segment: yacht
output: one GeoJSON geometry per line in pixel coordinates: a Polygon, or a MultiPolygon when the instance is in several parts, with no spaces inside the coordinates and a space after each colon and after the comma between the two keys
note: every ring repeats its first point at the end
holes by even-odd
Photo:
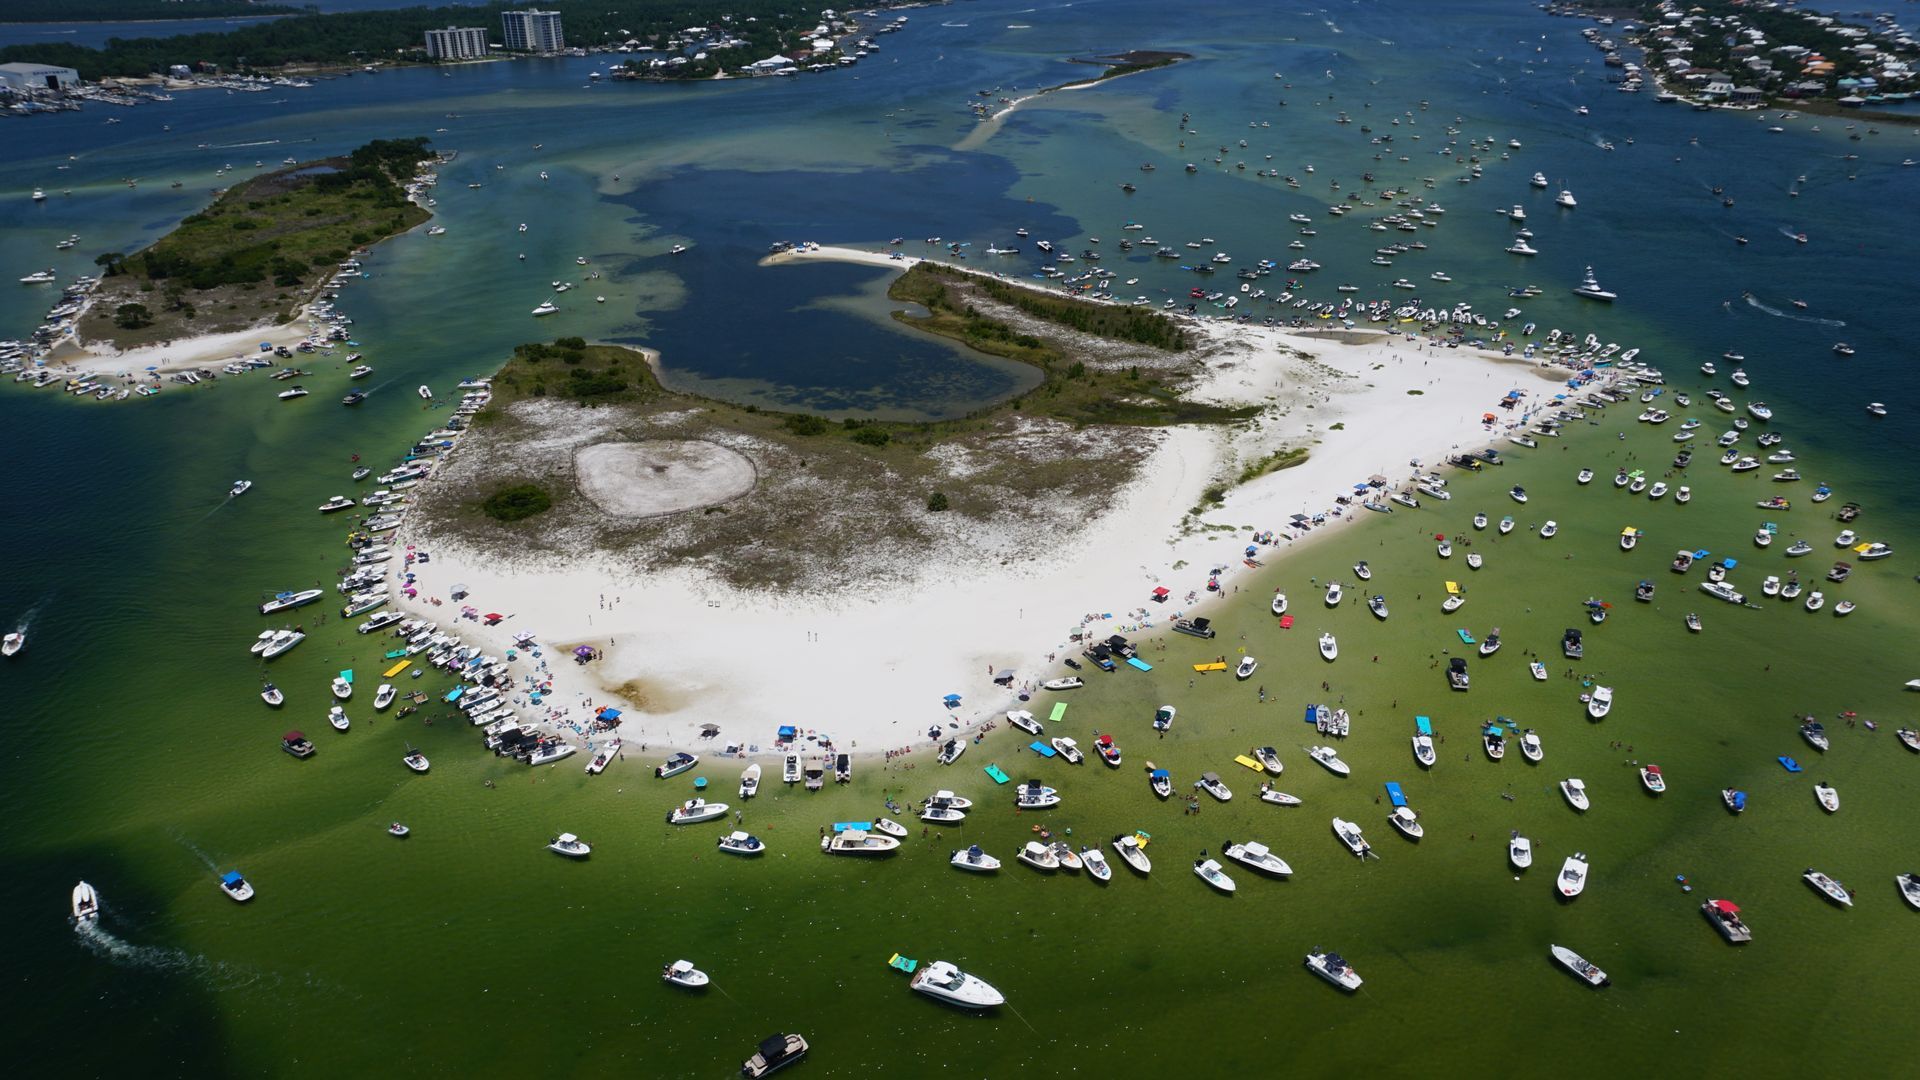
{"type": "Polygon", "coordinates": [[[950,857],[950,864],[956,868],[970,872],[987,873],[997,871],[1001,865],[1000,860],[987,854],[977,845],[973,845],[966,849],[954,851],[950,857]]]}
{"type": "Polygon", "coordinates": [[[1291,876],[1291,868],[1285,861],[1276,856],[1263,844],[1256,842],[1234,843],[1228,842],[1221,847],[1223,856],[1257,871],[1280,877],[1291,876]]]}
{"type": "Polygon", "coordinates": [[[1571,191],[1567,189],[1562,189],[1558,194],[1555,199],[1557,205],[1564,208],[1571,209],[1577,207],[1577,202],[1571,191]]]}
{"type": "Polygon", "coordinates": [[[1581,284],[1572,290],[1575,295],[1585,298],[1605,302],[1611,302],[1617,298],[1617,294],[1603,289],[1598,283],[1591,266],[1588,266],[1581,284]]]}
{"type": "Polygon", "coordinates": [[[1237,887],[1233,879],[1224,873],[1220,863],[1210,858],[1196,861],[1193,868],[1194,874],[1222,893],[1233,894],[1237,887]]]}
{"type": "Polygon", "coordinates": [[[992,986],[975,976],[966,973],[947,961],[937,960],[923,966],[914,973],[910,982],[911,989],[962,1008],[982,1009],[1004,1004],[1005,997],[992,986]]]}
{"type": "Polygon", "coordinates": [[[1371,851],[1370,845],[1366,842],[1360,827],[1336,816],[1332,821],[1333,830],[1338,840],[1350,850],[1356,857],[1365,858],[1371,851]]]}
{"type": "Polygon", "coordinates": [[[544,301],[531,310],[531,314],[536,317],[543,316],[555,313],[560,309],[553,302],[549,301],[544,301]]]}
{"type": "Polygon", "coordinates": [[[1347,961],[1337,953],[1320,951],[1317,947],[1305,956],[1305,966],[1311,971],[1340,989],[1349,992],[1357,991],[1364,981],[1347,961]]]}
{"type": "Polygon", "coordinates": [[[1568,803],[1577,811],[1583,812],[1590,808],[1590,801],[1583,782],[1576,778],[1569,778],[1562,781],[1559,786],[1568,803]]]}
{"type": "Polygon", "coordinates": [[[1576,897],[1583,891],[1589,876],[1589,868],[1584,852],[1577,852],[1565,860],[1561,871],[1556,881],[1556,886],[1561,895],[1566,898],[1576,897]]]}
{"type": "Polygon", "coordinates": [[[1550,945],[1550,953],[1555,961],[1575,976],[1592,987],[1596,988],[1608,985],[1609,979],[1605,972],[1573,951],[1558,945],[1550,945]]]}

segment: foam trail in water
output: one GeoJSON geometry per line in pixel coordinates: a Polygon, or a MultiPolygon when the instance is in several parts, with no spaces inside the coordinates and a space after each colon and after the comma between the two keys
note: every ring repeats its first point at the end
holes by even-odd
{"type": "Polygon", "coordinates": [[[1818,325],[1841,327],[1846,325],[1845,320],[1831,319],[1797,314],[1768,306],[1749,293],[1745,298],[1748,305],[1772,316],[1818,325]]]}

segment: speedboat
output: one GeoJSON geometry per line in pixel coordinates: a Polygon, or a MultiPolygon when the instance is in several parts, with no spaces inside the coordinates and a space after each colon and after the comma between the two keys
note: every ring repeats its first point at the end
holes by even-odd
{"type": "Polygon", "coordinates": [[[1484,530],[1487,526],[1489,520],[1487,516],[1484,512],[1479,512],[1474,515],[1472,521],[1473,527],[1477,530],[1484,530]]]}
{"type": "Polygon", "coordinates": [[[1562,896],[1568,898],[1576,897],[1583,891],[1589,877],[1589,869],[1584,852],[1577,852],[1565,860],[1561,871],[1556,880],[1556,887],[1562,896]]]}
{"type": "Polygon", "coordinates": [[[407,752],[403,757],[403,763],[412,771],[423,774],[429,771],[430,767],[429,759],[419,750],[408,745],[407,752]]]}
{"type": "Polygon", "coordinates": [[[70,909],[72,918],[78,923],[85,923],[98,919],[100,908],[97,893],[91,885],[83,880],[77,883],[72,890],[70,909]]]}
{"type": "Polygon", "coordinates": [[[1442,610],[1449,613],[1464,605],[1466,598],[1462,593],[1450,593],[1442,603],[1442,610]]]}
{"type": "Polygon", "coordinates": [[[330,708],[328,718],[330,725],[339,731],[347,731],[350,726],[350,720],[342,707],[335,705],[330,708]]]}
{"type": "Polygon", "coordinates": [[[1814,590],[1808,596],[1805,602],[1805,609],[1810,612],[1819,610],[1824,606],[1825,600],[1824,594],[1819,590],[1814,590]]]}
{"type": "Polygon", "coordinates": [[[299,730],[294,730],[284,733],[282,740],[282,748],[291,755],[299,759],[304,759],[312,756],[315,751],[313,744],[299,730]]]}
{"type": "Polygon", "coordinates": [[[891,853],[899,848],[900,840],[894,836],[876,835],[861,829],[845,829],[821,838],[821,850],[826,853],[848,855],[881,855],[891,853]]]}
{"type": "Polygon", "coordinates": [[[766,850],[765,844],[756,837],[742,831],[735,831],[719,838],[717,844],[718,850],[745,856],[762,855],[766,850]]]}
{"type": "Polygon", "coordinates": [[[1590,808],[1590,802],[1586,789],[1582,780],[1575,778],[1569,778],[1562,781],[1559,786],[1569,805],[1577,811],[1584,812],[1590,808]]]}
{"type": "Polygon", "coordinates": [[[878,832],[896,839],[905,839],[908,834],[907,828],[891,818],[880,816],[873,819],[870,824],[864,827],[869,831],[878,832]]]}
{"type": "MultiPolygon", "coordinates": [[[[1157,709],[1152,723],[1155,730],[1164,732],[1170,729],[1177,714],[1177,709],[1170,705],[1163,705],[1157,709]]],[[[1036,729],[1034,734],[1039,734],[1036,729]]]]}
{"type": "Polygon", "coordinates": [[[1442,540],[1436,544],[1436,550],[1439,557],[1443,559],[1450,558],[1453,551],[1452,544],[1448,541],[1442,540]]]}
{"type": "Polygon", "coordinates": [[[1319,639],[1319,651],[1325,660],[1332,661],[1337,658],[1337,642],[1334,636],[1330,633],[1323,632],[1319,639]]]}
{"type": "Polygon", "coordinates": [[[374,701],[374,707],[377,711],[386,709],[393,701],[397,692],[392,684],[384,683],[378,687],[374,701]]]}
{"type": "Polygon", "coordinates": [[[1524,870],[1530,867],[1533,860],[1533,853],[1530,839],[1515,830],[1510,837],[1509,848],[1509,861],[1516,870],[1524,870]]]}
{"type": "Polygon", "coordinates": [[[1283,592],[1276,592],[1275,596],[1271,604],[1271,611],[1276,616],[1285,614],[1287,609],[1287,595],[1283,592]]]}
{"type": "Polygon", "coordinates": [[[1824,753],[1830,748],[1830,740],[1821,724],[1812,720],[1807,720],[1800,725],[1800,733],[1807,742],[1817,750],[1824,753]]]}
{"type": "Polygon", "coordinates": [[[1544,751],[1542,743],[1536,732],[1528,728],[1523,734],[1520,741],[1521,752],[1526,759],[1537,764],[1544,759],[1544,751]]]}
{"type": "Polygon", "coordinates": [[[1505,739],[1503,729],[1495,725],[1490,725],[1482,735],[1484,749],[1489,759],[1495,761],[1503,760],[1505,752],[1505,739]]]}
{"type": "Polygon", "coordinates": [[[1590,717],[1596,720],[1603,719],[1610,711],[1613,699],[1613,690],[1609,687],[1596,685],[1590,695],[1587,705],[1587,711],[1590,717]]]}
{"type": "Polygon", "coordinates": [[[1450,688],[1457,691],[1467,691],[1470,686],[1470,680],[1466,659],[1459,657],[1454,657],[1449,660],[1447,674],[1447,678],[1450,688]]]}
{"type": "Polygon", "coordinates": [[[1609,979],[1605,972],[1573,951],[1558,945],[1550,945],[1550,953],[1555,961],[1585,983],[1596,988],[1608,985],[1609,979]]]}
{"type": "Polygon", "coordinates": [[[1424,836],[1424,828],[1419,822],[1417,813],[1407,806],[1397,806],[1388,816],[1389,823],[1408,838],[1417,841],[1424,836]]]}
{"type": "Polygon", "coordinates": [[[1640,776],[1643,784],[1648,792],[1655,795],[1663,794],[1666,789],[1666,783],[1662,772],[1659,766],[1650,764],[1639,769],[1640,776]]]}
{"type": "Polygon", "coordinates": [[[965,871],[981,873],[997,872],[1001,865],[1000,860],[987,854],[977,845],[972,845],[967,849],[954,851],[950,857],[950,865],[965,871]]]}
{"type": "Polygon", "coordinates": [[[1311,746],[1308,751],[1308,756],[1325,767],[1329,772],[1342,777],[1350,775],[1351,770],[1349,766],[1337,756],[1337,752],[1333,748],[1324,746],[1311,746]]]}
{"type": "Polygon", "coordinates": [[[1042,683],[1042,688],[1057,692],[1080,688],[1084,685],[1083,679],[1073,676],[1047,680],[1042,683]]]}
{"type": "Polygon", "coordinates": [[[222,875],[219,882],[222,892],[235,901],[243,903],[252,899],[256,893],[253,887],[238,871],[229,871],[222,875]]]}
{"type": "Polygon", "coordinates": [[[1056,806],[1061,803],[1061,798],[1055,789],[1045,786],[1037,780],[1030,780],[1018,788],[1016,794],[1016,806],[1022,809],[1040,809],[1056,806]]]}
{"type": "Polygon", "coordinates": [[[694,798],[685,802],[668,813],[665,818],[668,824],[682,825],[703,822],[724,816],[730,809],[726,803],[710,803],[702,798],[694,798]]]}
{"type": "Polygon", "coordinates": [[[1834,543],[1836,548],[1843,548],[1852,546],[1856,542],[1857,538],[1854,530],[1846,529],[1836,536],[1834,543]]]}
{"type": "Polygon", "coordinates": [[[1250,677],[1258,668],[1258,660],[1250,656],[1246,656],[1239,661],[1235,673],[1237,679],[1244,680],[1250,677]]]}
{"type": "Polygon", "coordinates": [[[1229,843],[1222,845],[1223,856],[1257,871],[1279,877],[1291,876],[1291,868],[1285,861],[1276,856],[1263,844],[1257,842],[1229,843]]]}
{"type": "Polygon", "coordinates": [[[353,688],[350,680],[344,676],[337,676],[332,681],[332,694],[336,699],[344,701],[351,697],[353,688]]]}
{"type": "Polygon", "coordinates": [[[928,801],[918,814],[922,821],[932,824],[956,824],[966,820],[965,812],[940,799],[936,798],[928,801]]]}
{"type": "Polygon", "coordinates": [[[1346,960],[1337,953],[1320,951],[1317,947],[1305,956],[1305,966],[1311,971],[1340,989],[1349,992],[1357,991],[1364,981],[1346,960]]]}
{"type": "MultiPolygon", "coordinates": [[[[0,656],[11,657],[23,650],[26,640],[25,629],[5,634],[4,641],[0,641],[0,656]]],[[[253,650],[257,653],[266,648],[264,642],[270,642],[273,636],[272,632],[263,632],[253,650]]]]}
{"type": "Polygon", "coordinates": [[[1509,515],[1503,517],[1498,525],[1498,531],[1501,535],[1505,535],[1511,532],[1515,526],[1515,520],[1509,515]]]}
{"type": "Polygon", "coordinates": [[[1143,875],[1151,873],[1151,861],[1138,834],[1116,836],[1111,844],[1115,852],[1134,870],[1143,875]]]}
{"type": "Polygon", "coordinates": [[[1576,479],[1579,484],[1584,485],[1589,484],[1594,477],[1593,469],[1583,468],[1578,473],[1576,479]]]}
{"type": "Polygon", "coordinates": [[[1028,841],[1016,857],[1018,860],[1038,870],[1047,871],[1059,870],[1060,864],[1053,851],[1046,846],[1036,841],[1028,841]]]}
{"type": "MultiPolygon", "coordinates": [[[[1326,607],[1337,607],[1342,600],[1342,588],[1340,582],[1328,582],[1325,598],[1326,607]]],[[[1851,537],[1851,531],[1844,535],[1851,537]]]]}
{"type": "Polygon", "coordinates": [[[1536,681],[1545,681],[1549,678],[1546,666],[1540,660],[1534,660],[1529,663],[1529,668],[1536,681]]]}
{"type": "Polygon", "coordinates": [[[1432,736],[1422,732],[1417,732],[1411,739],[1413,754],[1418,764],[1425,768],[1432,768],[1437,760],[1437,754],[1432,736]]]}
{"type": "Polygon", "coordinates": [[[1558,530],[1558,526],[1557,521],[1549,520],[1542,525],[1539,534],[1542,539],[1549,539],[1556,535],[1558,530]]]}
{"type": "Polygon", "coordinates": [[[1383,595],[1375,594],[1367,600],[1369,608],[1375,616],[1383,620],[1389,616],[1388,606],[1383,595]]]}
{"type": "Polygon", "coordinates": [[[1517,485],[1510,489],[1510,495],[1514,501],[1524,504],[1528,502],[1529,497],[1523,487],[1517,485]]]}
{"type": "Polygon", "coordinates": [[[1118,767],[1122,762],[1122,752],[1111,736],[1107,734],[1102,734],[1095,737],[1095,745],[1096,751],[1102,761],[1110,767],[1118,767]]]}
{"type": "Polygon", "coordinates": [[[1024,710],[1011,710],[1006,715],[1010,723],[1017,728],[1033,735],[1040,735],[1042,730],[1040,724],[1033,716],[1031,712],[1024,710]]]}
{"type": "Polygon", "coordinates": [[[696,755],[682,752],[673,754],[655,769],[656,777],[662,779],[671,777],[688,771],[696,765],[699,759],[696,755]]]}
{"type": "Polygon", "coordinates": [[[1742,814],[1747,806],[1748,799],[1746,792],[1733,788],[1728,788],[1721,791],[1723,803],[1732,814],[1742,814]]]}
{"type": "MultiPolygon", "coordinates": [[[[616,738],[597,752],[593,758],[586,766],[584,771],[590,775],[599,775],[615,760],[624,741],[616,738]]],[[[797,757],[795,763],[797,767],[797,757]]]]}
{"type": "Polygon", "coordinates": [[[1237,887],[1233,879],[1224,873],[1220,863],[1212,859],[1202,859],[1195,862],[1193,869],[1195,875],[1222,893],[1232,894],[1237,887]]]}
{"type": "Polygon", "coordinates": [[[1810,868],[1803,875],[1803,879],[1813,888],[1834,902],[1844,907],[1851,907],[1853,903],[1852,895],[1841,883],[1827,875],[1810,868]]]}
{"type": "Polygon", "coordinates": [[[1203,772],[1201,779],[1195,783],[1195,787],[1206,792],[1217,800],[1223,802],[1230,801],[1232,797],[1231,791],[1216,772],[1203,772]]]}
{"type": "Polygon", "coordinates": [[[284,703],[284,693],[272,683],[265,683],[262,688],[261,697],[269,706],[278,707],[284,703]]]}
{"type": "Polygon", "coordinates": [[[1889,557],[1894,553],[1891,547],[1881,542],[1872,542],[1865,546],[1864,550],[1857,549],[1857,557],[1863,561],[1874,561],[1889,557]]]}
{"type": "Polygon", "coordinates": [[[1372,577],[1372,571],[1368,564],[1364,559],[1354,564],[1353,569],[1357,577],[1363,580],[1370,580],[1372,577]]]}
{"type": "Polygon", "coordinates": [[[1254,755],[1268,774],[1277,776],[1283,772],[1284,766],[1275,748],[1271,746],[1262,746],[1254,749],[1254,755]]]}
{"type": "Polygon", "coordinates": [[[1683,505],[1691,501],[1692,495],[1691,488],[1683,484],[1675,492],[1675,503],[1683,505]]]}
{"type": "Polygon", "coordinates": [[[1478,647],[1478,652],[1481,657],[1486,657],[1492,655],[1500,649],[1502,642],[1496,627],[1481,641],[1478,647]]]}
{"type": "Polygon", "coordinates": [[[1896,876],[1896,883],[1900,888],[1903,898],[1915,909],[1920,910],[1920,874],[1910,873],[1904,873],[1896,876]]]}
{"type": "Polygon", "coordinates": [[[1157,797],[1164,799],[1169,798],[1172,793],[1172,784],[1170,774],[1168,770],[1153,768],[1149,762],[1148,775],[1151,788],[1157,797]]]}
{"type": "Polygon", "coordinates": [[[965,753],[968,745],[967,740],[961,736],[946,740],[942,745],[937,758],[939,765],[950,765],[965,753]]]}
{"type": "Polygon", "coordinates": [[[1332,820],[1332,828],[1337,838],[1357,857],[1363,858],[1371,852],[1370,845],[1365,841],[1361,828],[1355,824],[1335,816],[1332,820]]]}
{"type": "Polygon", "coordinates": [[[1815,784],[1813,789],[1819,804],[1827,813],[1835,813],[1839,808],[1839,801],[1837,790],[1829,784],[1823,781],[1815,784]]]}
{"type": "Polygon", "coordinates": [[[909,984],[911,989],[956,1006],[972,1009],[990,1008],[1004,1003],[1005,997],[991,985],[945,961],[937,960],[925,965],[915,972],[909,984]]]}
{"type": "Polygon", "coordinates": [[[757,763],[751,763],[742,773],[738,789],[739,796],[743,799],[752,798],[757,792],[762,770],[761,766],[757,763]]]}
{"type": "Polygon", "coordinates": [[[665,982],[685,988],[694,989],[704,988],[709,984],[710,980],[708,975],[694,967],[690,961],[678,960],[664,967],[662,971],[662,977],[665,982]]]}
{"type": "Polygon", "coordinates": [[[1056,737],[1050,740],[1051,744],[1059,755],[1070,764],[1082,764],[1085,758],[1074,739],[1066,737],[1056,737]]]}

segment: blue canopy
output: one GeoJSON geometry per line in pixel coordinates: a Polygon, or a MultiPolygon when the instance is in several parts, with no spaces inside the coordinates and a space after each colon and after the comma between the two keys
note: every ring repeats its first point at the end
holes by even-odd
{"type": "Polygon", "coordinates": [[[1746,807],[1747,798],[1746,793],[1741,791],[1734,791],[1732,798],[1732,804],[1736,810],[1742,810],[1746,807]]]}
{"type": "Polygon", "coordinates": [[[234,884],[243,881],[242,875],[236,871],[229,871],[222,876],[222,881],[227,884],[234,884]]]}
{"type": "Polygon", "coordinates": [[[956,693],[950,693],[944,696],[943,700],[948,703],[956,703],[962,700],[960,695],[956,693]]]}
{"type": "Polygon", "coordinates": [[[622,716],[620,709],[610,707],[601,709],[598,714],[600,718],[609,720],[618,719],[622,716]]]}
{"type": "MultiPolygon", "coordinates": [[[[782,725],[777,730],[777,736],[782,740],[789,740],[795,737],[798,733],[796,727],[789,725],[782,725]]],[[[618,710],[606,710],[616,716],[618,716],[618,710]]]]}
{"type": "Polygon", "coordinates": [[[1150,778],[1154,780],[1170,779],[1170,773],[1164,769],[1154,769],[1150,774],[1150,778]]]}

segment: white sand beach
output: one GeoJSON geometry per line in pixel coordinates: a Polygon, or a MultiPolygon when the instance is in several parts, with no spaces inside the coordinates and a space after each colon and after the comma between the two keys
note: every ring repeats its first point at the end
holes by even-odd
{"type": "MultiPolygon", "coordinates": [[[[1264,563],[1367,514],[1334,501],[1375,473],[1404,482],[1415,459],[1435,466],[1454,448],[1473,449],[1550,403],[1565,379],[1560,370],[1374,331],[1359,345],[1250,325],[1195,320],[1197,333],[1234,345],[1215,356],[1197,397],[1221,402],[1274,404],[1265,418],[1241,432],[1186,427],[1141,435],[1159,441],[1146,468],[1076,535],[1062,535],[1051,549],[1012,559],[961,541],[916,567],[911,586],[870,590],[857,580],[820,594],[792,596],[740,592],[689,573],[585,562],[523,574],[442,538],[419,571],[423,598],[410,606],[446,623],[459,606],[424,604],[462,582],[478,610],[511,616],[493,629],[462,620],[467,639],[503,651],[517,631],[536,633],[555,672],[552,704],[584,722],[587,702],[623,708],[628,746],[688,748],[735,742],[769,751],[781,724],[830,735],[840,750],[930,752],[929,728],[972,727],[1017,706],[1015,691],[1050,676],[1053,656],[1070,655],[1070,633],[1162,632],[1179,615],[1203,614],[1209,571],[1220,567],[1223,592],[1251,573],[1242,557],[1256,532],[1273,531],[1277,539],[1257,555],[1264,563]],[[1310,446],[1308,461],[1234,488],[1203,520],[1232,530],[1178,530],[1207,487],[1283,446],[1310,446]],[[1304,534],[1288,525],[1293,514],[1323,514],[1329,523],[1304,534]],[[581,666],[567,659],[582,644],[602,650],[603,659],[581,666]],[[1524,391],[1526,406],[1507,412],[1495,407],[1511,388],[1524,391]],[[1003,668],[1017,672],[1013,690],[994,684],[992,675],[1003,668]],[[703,724],[719,725],[718,740],[698,739],[703,724]],[[1165,605],[1149,602],[1159,585],[1173,592],[1165,605]],[[946,694],[962,695],[957,709],[942,704],[946,694]]],[[[896,267],[916,260],[853,249],[814,247],[770,256],[767,264],[822,258],[896,267]]]]}
{"type": "Polygon", "coordinates": [[[199,336],[118,351],[103,343],[66,340],[48,356],[50,364],[106,375],[140,376],[150,371],[157,375],[183,370],[208,367],[258,355],[262,343],[292,348],[314,333],[302,311],[290,323],[261,326],[238,331],[199,336]]]}

